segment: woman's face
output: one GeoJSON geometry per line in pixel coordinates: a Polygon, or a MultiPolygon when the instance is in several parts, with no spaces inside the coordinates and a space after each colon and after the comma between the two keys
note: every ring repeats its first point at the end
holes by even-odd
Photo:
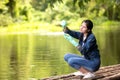
{"type": "Polygon", "coordinates": [[[84,34],[89,32],[91,30],[88,30],[88,29],[85,22],[83,22],[80,27],[80,32],[84,34]]]}

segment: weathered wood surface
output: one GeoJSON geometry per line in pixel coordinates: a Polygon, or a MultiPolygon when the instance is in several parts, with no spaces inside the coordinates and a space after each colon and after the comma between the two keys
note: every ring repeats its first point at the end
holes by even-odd
{"type": "Polygon", "coordinates": [[[57,76],[53,76],[48,78],[40,79],[38,80],[120,80],[120,64],[116,64],[118,65],[114,65],[102,67],[96,72],[93,74],[97,75],[92,79],[82,79],[82,77],[80,76],[75,76],[70,73],[71,74],[57,76]]]}

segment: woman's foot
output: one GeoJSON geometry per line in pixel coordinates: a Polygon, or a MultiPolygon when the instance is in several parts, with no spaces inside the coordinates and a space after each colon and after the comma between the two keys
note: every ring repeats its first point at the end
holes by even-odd
{"type": "Polygon", "coordinates": [[[71,74],[74,74],[72,75],[79,76],[84,76],[84,74],[82,72],[78,71],[71,74]]]}
{"type": "Polygon", "coordinates": [[[83,79],[92,78],[96,76],[92,73],[90,72],[89,72],[85,74],[84,75],[83,79]]]}

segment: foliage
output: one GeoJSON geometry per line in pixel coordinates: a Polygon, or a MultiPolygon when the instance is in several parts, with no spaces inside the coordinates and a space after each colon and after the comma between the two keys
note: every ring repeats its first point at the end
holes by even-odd
{"type": "Polygon", "coordinates": [[[32,0],[32,3],[31,3],[34,9],[35,7],[36,10],[45,11],[49,6],[50,4],[50,7],[54,7],[54,3],[59,2],[60,3],[64,2],[61,0],[32,0]]]}
{"type": "Polygon", "coordinates": [[[116,20],[120,21],[120,12],[119,14],[120,6],[120,0],[96,0],[96,4],[94,8],[93,7],[93,11],[96,10],[98,14],[101,10],[101,9],[105,9],[104,10],[103,16],[105,16],[110,20],[116,20]]]}
{"type": "Polygon", "coordinates": [[[0,26],[7,26],[13,23],[11,22],[13,21],[11,17],[8,15],[0,15],[0,26]]]}
{"type": "MultiPolygon", "coordinates": [[[[41,21],[52,23],[57,23],[55,22],[60,21],[64,19],[68,21],[70,23],[74,21],[78,21],[80,17],[81,19],[85,18],[88,18],[93,20],[100,24],[103,22],[101,21],[111,20],[120,21],[120,12],[119,14],[120,6],[120,0],[71,0],[73,1],[69,0],[0,0],[0,15],[5,17],[5,19],[10,20],[16,22],[22,22],[26,21],[30,22],[41,21]],[[12,18],[12,20],[10,19],[8,18],[12,18]]],[[[9,22],[10,21],[6,21],[2,19],[0,21],[7,24],[8,26],[9,22]]],[[[4,26],[1,22],[0,26],[4,26]]]]}

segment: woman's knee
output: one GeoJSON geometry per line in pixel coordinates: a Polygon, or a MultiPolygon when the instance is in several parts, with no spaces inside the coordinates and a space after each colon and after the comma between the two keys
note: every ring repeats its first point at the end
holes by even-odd
{"type": "Polygon", "coordinates": [[[69,58],[68,63],[70,66],[78,70],[80,67],[80,65],[76,64],[76,62],[73,58],[69,58]]]}
{"type": "Polygon", "coordinates": [[[68,53],[64,55],[64,60],[67,61],[68,61],[68,60],[70,57],[70,53],[68,53]]]}
{"type": "Polygon", "coordinates": [[[69,58],[68,60],[68,64],[72,66],[74,63],[75,65],[75,60],[74,62],[73,58],[69,58]]]}

